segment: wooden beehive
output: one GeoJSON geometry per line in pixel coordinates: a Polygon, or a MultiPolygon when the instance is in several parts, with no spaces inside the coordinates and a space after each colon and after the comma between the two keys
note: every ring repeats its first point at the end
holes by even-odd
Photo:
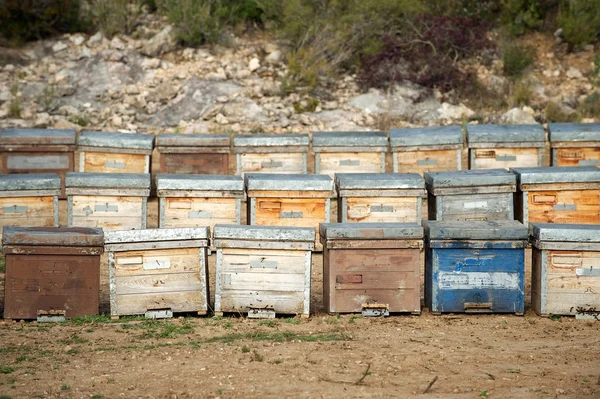
{"type": "Polygon", "coordinates": [[[40,227],[4,227],[2,241],[6,262],[4,317],[10,319],[45,319],[56,320],[97,314],[99,310],[99,288],[100,256],[103,252],[103,233],[101,229],[40,227]]]}
{"type": "Polygon", "coordinates": [[[78,142],[79,162],[79,172],[102,173],[150,173],[150,156],[153,149],[154,139],[154,135],[109,132],[93,131],[83,131],[80,135],[78,142]]]}
{"type": "Polygon", "coordinates": [[[371,174],[367,173],[336,174],[336,186],[338,194],[338,221],[342,223],[353,222],[377,223],[384,222],[406,222],[421,223],[422,215],[422,199],[425,195],[425,186],[423,178],[419,174],[413,173],[406,174],[388,173],[371,174]]]}
{"type": "Polygon", "coordinates": [[[466,125],[468,140],[470,169],[486,169],[542,166],[543,148],[545,144],[545,132],[541,125],[535,124],[509,125],[496,125],[487,124],[483,125],[466,125]]]}
{"type": "Polygon", "coordinates": [[[332,177],[337,173],[385,173],[385,155],[388,149],[388,140],[386,132],[374,131],[366,131],[362,132],[314,132],[312,136],[315,161],[314,174],[327,174],[332,177]]]}
{"type": "Polygon", "coordinates": [[[214,245],[217,249],[215,303],[215,315],[221,315],[225,312],[247,313],[249,317],[275,317],[275,314],[294,314],[308,316],[310,311],[311,252],[314,248],[314,228],[225,225],[216,225],[213,232],[214,245]]]}
{"type": "Polygon", "coordinates": [[[239,176],[203,175],[157,175],[157,194],[159,198],[159,227],[193,227],[208,226],[212,228],[215,224],[241,224],[241,203],[245,196],[243,179],[239,176]]]}
{"type": "Polygon", "coordinates": [[[248,215],[247,219],[249,225],[311,227],[316,229],[317,233],[314,238],[316,248],[320,250],[321,246],[319,241],[318,230],[319,223],[330,222],[330,199],[334,194],[334,186],[333,181],[328,175],[304,175],[300,174],[294,175],[270,174],[247,174],[245,178],[248,201],[247,211],[248,215]]]}
{"type": "Polygon", "coordinates": [[[156,140],[156,147],[160,159],[158,171],[153,171],[153,173],[185,174],[208,174],[225,175],[229,174],[230,134],[159,134],[156,140]]]}
{"type": "Polygon", "coordinates": [[[237,164],[237,175],[243,175],[246,173],[274,173],[307,174],[307,154],[309,147],[309,138],[308,134],[253,134],[235,136],[233,141],[237,164]]]}
{"type": "Polygon", "coordinates": [[[0,175],[0,228],[7,226],[27,226],[32,227],[37,226],[58,227],[58,197],[61,192],[61,180],[57,174],[50,173],[48,174],[28,174],[0,175]]]}
{"type": "Polygon", "coordinates": [[[524,311],[524,254],[528,238],[528,229],[518,221],[424,221],[426,242],[425,289],[425,302],[433,314],[453,312],[458,313],[513,313],[522,315],[524,311]]]}
{"type": "Polygon", "coordinates": [[[449,172],[425,173],[425,180],[428,193],[428,200],[429,220],[463,221],[474,220],[514,220],[514,194],[516,190],[516,176],[512,173],[503,169],[486,169],[449,172]]]}
{"type": "Polygon", "coordinates": [[[532,279],[532,306],[536,313],[543,316],[558,315],[574,315],[578,318],[600,318],[600,226],[596,225],[566,224],[559,225],[555,224],[533,223],[530,227],[533,246],[532,279]]]}
{"type": "Polygon", "coordinates": [[[548,126],[550,143],[552,151],[552,166],[592,166],[600,165],[600,123],[550,123],[548,126]]]}
{"type": "Polygon", "coordinates": [[[410,312],[414,314],[420,314],[420,274],[423,267],[423,228],[417,223],[341,223],[337,224],[321,224],[320,229],[321,241],[323,245],[323,294],[325,311],[333,313],[364,312],[376,305],[389,312],[410,312]]]}
{"type": "Polygon", "coordinates": [[[518,190],[516,198],[516,219],[526,224],[531,222],[577,224],[600,224],[600,169],[593,166],[586,167],[555,167],[533,168],[518,168],[513,170],[517,177],[518,190]]]}
{"type": "Polygon", "coordinates": [[[105,235],[105,250],[108,254],[111,316],[118,316],[144,314],[149,318],[172,317],[173,313],[196,312],[201,315],[207,314],[208,310],[207,250],[209,237],[209,227],[157,229],[118,231],[107,231],[105,235]]]}
{"type": "Polygon", "coordinates": [[[462,169],[463,131],[460,125],[425,127],[417,128],[402,128],[390,130],[390,145],[393,157],[393,164],[394,172],[411,173],[417,173],[422,174],[426,172],[453,171],[462,169]]]}
{"type": "Polygon", "coordinates": [[[74,155],[76,139],[76,130],[14,128],[0,130],[0,150],[2,157],[0,174],[25,173],[57,173],[61,179],[61,198],[65,198],[64,190],[65,178],[66,173],[74,170],[74,155]]]}
{"type": "Polygon", "coordinates": [[[108,173],[89,173],[69,172],[66,178],[66,192],[68,196],[67,223],[69,227],[75,226],[82,227],[100,227],[106,230],[119,230],[142,229],[146,228],[147,210],[147,201],[150,191],[150,174],[108,173]]]}

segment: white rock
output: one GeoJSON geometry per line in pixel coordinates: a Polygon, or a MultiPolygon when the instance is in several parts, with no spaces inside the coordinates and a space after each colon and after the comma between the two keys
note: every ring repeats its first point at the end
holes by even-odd
{"type": "Polygon", "coordinates": [[[15,67],[13,64],[8,64],[4,66],[4,70],[8,72],[14,71],[15,67]]]}
{"type": "Polygon", "coordinates": [[[260,68],[260,63],[258,59],[259,58],[252,58],[249,63],[248,68],[252,73],[260,68]]]}
{"type": "Polygon", "coordinates": [[[244,70],[240,70],[235,74],[236,78],[241,80],[249,77],[250,75],[251,77],[251,71],[250,71],[246,69],[242,69],[244,70]]]}
{"type": "Polygon", "coordinates": [[[123,122],[122,118],[118,115],[114,115],[111,120],[112,125],[116,127],[120,127],[121,126],[123,122]]]}
{"type": "Polygon", "coordinates": [[[142,68],[142,69],[146,70],[151,69],[155,69],[159,68],[161,64],[161,60],[157,58],[147,58],[149,59],[144,59],[141,64],[142,68]]]}
{"type": "Polygon", "coordinates": [[[265,58],[266,63],[275,64],[280,62],[282,57],[282,52],[279,50],[275,50],[267,55],[265,58]]]}
{"type": "Polygon", "coordinates": [[[99,31],[88,39],[87,44],[87,46],[93,48],[99,46],[102,42],[104,38],[103,34],[99,31]]]}
{"type": "Polygon", "coordinates": [[[552,72],[552,75],[555,77],[559,77],[561,73],[561,71],[560,70],[556,70],[552,72]]]}
{"type": "Polygon", "coordinates": [[[0,90],[0,103],[6,102],[12,100],[13,96],[11,92],[7,89],[4,89],[0,90]]]}
{"type": "Polygon", "coordinates": [[[120,50],[124,50],[125,48],[125,43],[122,41],[116,36],[111,40],[110,45],[110,47],[113,49],[120,50]]]}
{"type": "Polygon", "coordinates": [[[502,123],[511,124],[536,124],[537,122],[530,113],[522,109],[518,108],[513,108],[502,115],[500,119],[502,123]]]}
{"type": "Polygon", "coordinates": [[[444,102],[437,110],[441,119],[448,119],[455,120],[474,115],[475,112],[464,105],[463,104],[455,105],[444,102]]]}
{"type": "Polygon", "coordinates": [[[36,118],[34,123],[34,127],[39,128],[47,128],[51,121],[50,119],[50,115],[47,113],[40,113],[36,115],[36,118]]]}
{"type": "Polygon", "coordinates": [[[222,114],[220,113],[216,116],[215,120],[217,123],[223,125],[227,125],[229,122],[225,116],[222,114]]]}
{"type": "Polygon", "coordinates": [[[552,75],[552,71],[548,70],[545,70],[542,72],[545,77],[551,77],[552,75]]]}
{"type": "Polygon", "coordinates": [[[580,70],[577,69],[573,67],[570,67],[566,74],[568,78],[574,79],[578,78],[582,78],[583,76],[580,70]]]}
{"type": "Polygon", "coordinates": [[[171,51],[175,49],[177,45],[174,29],[171,25],[167,25],[166,27],[150,39],[145,42],[141,49],[141,53],[148,56],[155,57],[159,56],[163,54],[171,51]]]}
{"type": "Polygon", "coordinates": [[[127,86],[126,91],[126,93],[130,95],[134,95],[139,94],[139,90],[137,86],[131,85],[132,86],[127,86]]]}
{"type": "Polygon", "coordinates": [[[77,46],[78,46],[82,45],[85,41],[85,39],[83,35],[79,34],[75,35],[74,35],[69,38],[72,43],[77,46]]]}
{"type": "Polygon", "coordinates": [[[67,49],[68,47],[64,42],[58,41],[60,42],[55,43],[52,47],[53,52],[57,53],[63,51],[67,49]]]}

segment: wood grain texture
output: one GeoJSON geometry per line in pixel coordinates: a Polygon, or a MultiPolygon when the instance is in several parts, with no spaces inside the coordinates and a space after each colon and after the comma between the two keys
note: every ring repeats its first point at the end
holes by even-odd
{"type": "Polygon", "coordinates": [[[527,206],[528,222],[591,224],[596,224],[600,223],[600,190],[566,190],[564,191],[529,191],[527,199],[527,206]]]}
{"type": "Polygon", "coordinates": [[[117,173],[149,173],[149,156],[142,154],[110,153],[108,152],[82,152],[80,156],[84,158],[80,162],[80,172],[117,173]]]}
{"type": "Polygon", "coordinates": [[[138,229],[143,228],[145,221],[145,215],[143,215],[143,198],[139,197],[85,196],[72,196],[72,203],[71,226],[76,227],[99,227],[107,229],[120,230],[138,229]],[[106,208],[107,205],[112,208],[106,211],[98,210],[106,208]]]}
{"type": "Polygon", "coordinates": [[[503,168],[526,167],[535,167],[540,166],[539,148],[479,148],[475,149],[471,148],[472,159],[471,169],[486,169],[503,168]]]}
{"type": "Polygon", "coordinates": [[[196,174],[227,175],[229,171],[229,153],[160,153],[159,173],[180,174],[196,174]]]}
{"type": "Polygon", "coordinates": [[[307,154],[295,152],[296,153],[249,153],[239,154],[238,174],[253,173],[257,172],[268,173],[278,173],[301,174],[306,173],[305,167],[306,163],[303,159],[307,154]]]}
{"type": "Polygon", "coordinates": [[[208,226],[212,228],[216,224],[237,224],[237,214],[238,216],[237,204],[238,200],[234,198],[165,198],[164,216],[161,216],[160,220],[165,222],[160,227],[195,227],[208,226]]]}
{"type": "Polygon", "coordinates": [[[499,193],[497,194],[477,194],[455,195],[440,196],[434,197],[430,195],[430,219],[439,220],[455,220],[459,221],[478,220],[514,220],[514,199],[513,193],[499,193]]]}
{"type": "Polygon", "coordinates": [[[406,152],[396,152],[397,162],[394,169],[399,173],[418,173],[422,175],[426,172],[435,172],[461,170],[462,166],[461,157],[456,153],[461,154],[461,150],[453,149],[447,149],[443,150],[425,150],[406,152]]]}
{"type": "Polygon", "coordinates": [[[560,148],[553,148],[556,154],[553,158],[557,161],[552,166],[579,166],[596,163],[600,164],[600,144],[596,147],[582,147],[560,148]]]}
{"type": "Polygon", "coordinates": [[[381,165],[381,153],[377,152],[373,152],[329,153],[322,152],[317,155],[315,153],[315,162],[319,163],[315,165],[315,169],[320,174],[328,174],[333,178],[336,173],[380,173],[385,170],[385,165],[381,165]]]}
{"type": "Polygon", "coordinates": [[[54,226],[55,215],[54,214],[54,197],[50,196],[45,196],[41,197],[24,197],[0,198],[0,235],[1,233],[1,227],[8,226],[14,226],[35,227],[39,226],[50,227],[54,226]]]}
{"type": "MultiPolygon", "coordinates": [[[[363,222],[367,223],[388,222],[408,222],[421,223],[421,217],[419,210],[419,206],[422,197],[351,197],[345,199],[346,207],[346,220],[339,220],[342,222],[363,222]]],[[[343,202],[341,199],[337,201],[340,208],[343,202]]]]}

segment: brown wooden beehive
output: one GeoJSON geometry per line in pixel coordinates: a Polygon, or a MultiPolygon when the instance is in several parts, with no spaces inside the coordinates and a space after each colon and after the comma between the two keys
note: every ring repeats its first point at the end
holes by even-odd
{"type": "Polygon", "coordinates": [[[152,173],[185,174],[200,174],[223,175],[229,174],[230,134],[159,134],[156,139],[156,148],[160,159],[158,170],[152,173]]]}
{"type": "Polygon", "coordinates": [[[548,123],[549,138],[552,151],[552,166],[585,166],[592,165],[596,166],[600,165],[600,123],[548,123]]]}

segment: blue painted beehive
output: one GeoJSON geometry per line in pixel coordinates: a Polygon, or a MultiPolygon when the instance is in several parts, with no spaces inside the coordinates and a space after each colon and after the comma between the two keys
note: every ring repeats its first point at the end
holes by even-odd
{"type": "Polygon", "coordinates": [[[425,302],[433,314],[453,312],[478,313],[509,313],[522,314],[524,310],[524,252],[528,237],[528,228],[516,221],[434,221],[424,222],[426,238],[427,257],[425,269],[425,302]]]}

